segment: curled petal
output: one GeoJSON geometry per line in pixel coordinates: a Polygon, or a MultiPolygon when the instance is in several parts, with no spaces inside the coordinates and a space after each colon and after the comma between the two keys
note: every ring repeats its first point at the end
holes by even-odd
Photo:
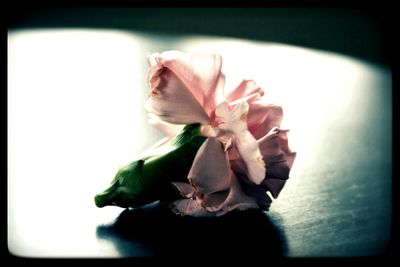
{"type": "Polygon", "coordinates": [[[181,195],[187,198],[192,198],[195,192],[195,188],[191,185],[187,183],[179,182],[173,182],[172,185],[179,191],[181,195]]]}
{"type": "Polygon", "coordinates": [[[229,152],[231,168],[236,174],[240,175],[240,177],[247,177],[244,179],[248,179],[248,171],[246,165],[246,164],[240,156],[240,154],[233,149],[232,148],[229,152]],[[233,151],[235,152],[230,152],[233,151]],[[233,155],[232,157],[230,156],[233,155]]]}
{"type": "Polygon", "coordinates": [[[181,199],[173,202],[170,206],[171,211],[178,215],[186,216],[185,215],[196,217],[211,217],[216,216],[216,213],[212,213],[208,211],[203,207],[201,206],[199,202],[194,199],[181,199]]]}
{"type": "Polygon", "coordinates": [[[200,130],[200,131],[203,136],[210,137],[217,137],[220,132],[219,128],[213,127],[210,125],[201,125],[200,130]]]}
{"type": "Polygon", "coordinates": [[[230,167],[228,157],[221,144],[216,138],[209,137],[202,145],[199,149],[195,157],[193,164],[187,178],[196,189],[196,196],[200,196],[204,194],[210,194],[219,191],[226,190],[229,186],[230,167]]]}
{"type": "Polygon", "coordinates": [[[209,53],[197,53],[187,54],[176,51],[170,51],[160,54],[164,61],[165,66],[173,71],[184,83],[190,90],[192,94],[202,106],[209,116],[218,103],[223,100],[223,88],[225,80],[223,74],[221,77],[222,58],[220,55],[209,53]]]}
{"type": "Polygon", "coordinates": [[[247,129],[247,115],[249,106],[247,102],[243,101],[230,108],[226,102],[221,103],[216,110],[216,116],[222,119],[222,122],[219,127],[224,130],[235,134],[236,142],[236,146],[241,158],[242,158],[246,165],[247,175],[251,181],[259,185],[265,177],[265,169],[264,162],[262,157],[256,140],[247,129]]]}
{"type": "MultiPolygon", "coordinates": [[[[290,169],[292,168],[293,162],[296,157],[296,152],[292,152],[289,148],[287,134],[289,130],[284,130],[274,127],[262,139],[256,140],[265,163],[266,175],[267,179],[272,178],[281,179],[285,180],[289,178],[290,169]]],[[[248,177],[248,173],[246,164],[234,146],[233,148],[229,150],[229,156],[231,167],[231,169],[241,177],[248,177]]]]}
{"type": "Polygon", "coordinates": [[[264,93],[263,89],[258,86],[254,81],[250,80],[243,80],[237,87],[228,94],[226,96],[226,101],[231,102],[235,101],[238,99],[246,97],[250,95],[258,94],[258,95],[263,97],[264,93]]]}
{"type": "MultiPolygon", "coordinates": [[[[203,110],[207,117],[211,117],[214,110],[217,104],[223,101],[223,89],[225,81],[225,77],[221,72],[222,60],[221,56],[211,53],[199,53],[187,54],[177,51],[168,51],[161,54],[154,54],[150,55],[148,60],[150,64],[149,76],[148,78],[151,88],[159,88],[162,92],[162,88],[156,86],[160,84],[159,73],[166,69],[172,72],[167,74],[169,75],[173,74],[181,83],[180,89],[186,90],[193,98],[203,110]]],[[[181,90],[179,90],[173,93],[179,94],[181,90]]],[[[195,121],[202,123],[208,123],[201,121],[195,121]]],[[[180,102],[183,106],[186,103],[180,102]]]]}
{"type": "Polygon", "coordinates": [[[146,103],[146,107],[149,112],[155,114],[162,120],[170,123],[177,124],[203,123],[207,124],[209,123],[209,119],[202,107],[193,96],[188,89],[176,75],[172,71],[167,68],[161,68],[154,76],[150,78],[151,87],[152,91],[146,103]]]}
{"type": "Polygon", "coordinates": [[[188,209],[192,216],[193,215],[201,216],[205,212],[210,213],[218,210],[222,205],[227,198],[229,193],[229,189],[208,194],[208,193],[195,197],[195,188],[187,183],[173,183],[179,191],[181,195],[189,199],[178,200],[174,202],[175,211],[178,211],[178,213],[185,214],[189,215],[187,211],[188,209]]]}
{"type": "Polygon", "coordinates": [[[237,135],[239,133],[247,130],[247,115],[249,107],[246,101],[244,101],[233,106],[231,106],[225,101],[216,107],[215,113],[216,117],[220,120],[218,127],[221,129],[231,132],[237,135]]]}
{"type": "MultiPolygon", "coordinates": [[[[242,182],[241,185],[243,189],[243,190],[248,196],[252,197],[256,200],[259,207],[265,210],[267,210],[272,202],[272,200],[268,195],[266,191],[271,191],[269,187],[263,184],[265,183],[267,179],[266,179],[262,182],[261,186],[250,183],[242,182]]],[[[283,180],[278,180],[281,181],[283,180]]]]}
{"type": "Polygon", "coordinates": [[[233,172],[230,172],[229,185],[229,189],[227,190],[206,194],[200,197],[198,196],[192,199],[184,199],[175,201],[172,205],[172,211],[178,214],[185,215],[189,215],[197,217],[212,216],[220,216],[225,214],[230,211],[237,209],[242,210],[253,208],[259,208],[259,206],[256,199],[247,195],[243,192],[239,182],[236,176],[233,172]]]}
{"type": "Polygon", "coordinates": [[[287,130],[282,130],[276,127],[274,127],[269,133],[258,141],[259,146],[265,162],[266,162],[266,171],[267,177],[271,177],[281,179],[287,179],[295,157],[297,153],[290,151],[288,144],[287,134],[287,130]]]}
{"type": "Polygon", "coordinates": [[[214,211],[218,211],[217,215],[219,216],[224,214],[235,209],[244,210],[252,208],[259,208],[257,202],[254,198],[247,195],[243,192],[237,177],[232,171],[231,174],[229,193],[225,201],[220,205],[216,207],[206,207],[207,210],[214,211]]]}
{"type": "Polygon", "coordinates": [[[261,100],[257,100],[250,103],[249,107],[248,122],[247,120],[249,130],[252,134],[257,140],[265,136],[265,134],[269,132],[273,127],[280,127],[283,116],[283,112],[281,107],[277,105],[271,104],[266,103],[261,100]]]}
{"type": "Polygon", "coordinates": [[[207,209],[209,211],[218,211],[218,210],[227,198],[229,194],[230,191],[228,190],[223,190],[225,191],[214,192],[216,193],[208,194],[204,195],[202,199],[200,201],[201,205],[207,209]]]}
{"type": "Polygon", "coordinates": [[[292,166],[296,157],[297,153],[292,151],[289,147],[288,140],[288,134],[289,130],[282,130],[282,128],[279,132],[279,140],[281,148],[284,153],[290,169],[292,166]]]}
{"type": "Polygon", "coordinates": [[[237,138],[237,147],[242,159],[243,159],[246,164],[249,179],[256,184],[260,184],[265,177],[265,164],[262,157],[256,141],[252,135],[247,131],[237,138]]]}
{"type": "Polygon", "coordinates": [[[283,188],[286,182],[286,180],[277,179],[271,178],[267,178],[262,182],[262,186],[264,186],[266,190],[270,191],[273,197],[276,199],[283,188]]]}
{"type": "MultiPolygon", "coordinates": [[[[259,140],[257,142],[265,163],[266,173],[265,177],[270,178],[282,179],[285,180],[289,178],[289,174],[294,160],[296,156],[296,153],[290,150],[288,144],[287,134],[287,130],[282,130],[276,127],[274,127],[269,133],[259,140]]],[[[238,174],[242,177],[247,177],[248,173],[246,164],[242,158],[238,154],[233,148],[229,152],[230,163],[233,171],[238,174]]]]}

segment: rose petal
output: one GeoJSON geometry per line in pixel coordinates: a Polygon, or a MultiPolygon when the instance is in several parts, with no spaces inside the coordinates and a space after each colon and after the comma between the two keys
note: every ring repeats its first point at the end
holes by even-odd
{"type": "Polygon", "coordinates": [[[215,138],[209,137],[202,145],[199,149],[196,155],[188,177],[191,183],[196,189],[196,195],[200,196],[203,194],[208,194],[228,189],[229,183],[230,168],[227,155],[224,151],[221,143],[215,138]]]}

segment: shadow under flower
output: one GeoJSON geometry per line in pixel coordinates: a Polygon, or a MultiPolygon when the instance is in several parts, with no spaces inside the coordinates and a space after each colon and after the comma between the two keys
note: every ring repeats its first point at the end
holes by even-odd
{"type": "Polygon", "coordinates": [[[237,256],[244,255],[258,255],[278,257],[286,254],[287,246],[284,233],[269,218],[267,214],[259,210],[234,211],[220,217],[212,218],[196,218],[186,216],[182,217],[174,214],[167,207],[157,202],[140,208],[125,209],[111,225],[101,225],[97,227],[97,234],[98,238],[106,239],[112,242],[122,257],[152,256],[165,255],[193,255],[214,256],[227,254],[237,256]]]}

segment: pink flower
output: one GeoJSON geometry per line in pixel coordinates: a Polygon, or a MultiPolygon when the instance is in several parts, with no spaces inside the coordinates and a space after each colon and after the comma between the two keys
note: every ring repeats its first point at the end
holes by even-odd
{"type": "Polygon", "coordinates": [[[288,178],[296,153],[291,151],[288,146],[287,131],[280,128],[283,112],[280,106],[265,103],[263,90],[250,80],[244,80],[235,88],[228,93],[224,92],[225,75],[221,72],[222,60],[221,56],[211,53],[201,53],[187,54],[177,51],[169,51],[150,55],[148,59],[150,66],[148,77],[151,92],[146,104],[148,111],[163,121],[164,131],[169,124],[183,124],[200,123],[203,135],[208,137],[198,151],[188,175],[188,183],[177,182],[173,184],[185,198],[173,202],[171,207],[174,212],[185,215],[200,216],[218,216],[235,209],[245,210],[251,208],[268,209],[272,201],[266,192],[269,191],[274,198],[278,196],[288,178]]]}

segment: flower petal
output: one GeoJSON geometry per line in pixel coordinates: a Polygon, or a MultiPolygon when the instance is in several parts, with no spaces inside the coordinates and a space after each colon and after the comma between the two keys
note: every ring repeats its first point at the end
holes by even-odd
{"type": "Polygon", "coordinates": [[[289,130],[286,130],[280,129],[279,134],[279,140],[281,148],[284,153],[290,169],[292,166],[296,157],[297,153],[292,151],[289,147],[288,140],[288,134],[289,130]]]}
{"type": "Polygon", "coordinates": [[[212,211],[218,211],[217,215],[220,216],[226,213],[235,209],[244,210],[254,208],[259,208],[257,201],[253,198],[247,195],[243,192],[237,177],[232,171],[231,173],[229,193],[225,201],[218,207],[205,208],[212,211]]]}
{"type": "Polygon", "coordinates": [[[259,145],[261,153],[263,157],[266,164],[266,171],[267,177],[271,177],[281,179],[286,179],[289,177],[289,173],[296,155],[296,153],[291,151],[288,146],[287,130],[282,130],[276,127],[271,129],[269,133],[259,140],[257,141],[259,145]]]}
{"type": "Polygon", "coordinates": [[[262,184],[266,189],[266,190],[270,191],[273,197],[276,199],[283,188],[286,182],[286,180],[277,179],[271,178],[266,178],[262,183],[262,184]]]}
{"type": "Polygon", "coordinates": [[[201,197],[197,197],[194,199],[186,199],[178,200],[172,203],[171,208],[176,214],[187,215],[198,217],[219,216],[226,214],[228,212],[236,209],[243,210],[254,208],[259,208],[259,206],[256,199],[247,195],[243,192],[239,182],[236,176],[233,172],[230,172],[230,176],[229,181],[230,181],[229,190],[222,191],[204,195],[201,197]]]}
{"type": "Polygon", "coordinates": [[[175,124],[203,123],[207,124],[209,123],[209,119],[202,107],[190,92],[190,91],[174,73],[167,68],[161,68],[151,77],[150,75],[149,79],[152,91],[146,103],[147,110],[151,113],[153,113],[159,117],[164,121],[175,124]]]}
{"type": "Polygon", "coordinates": [[[223,89],[225,81],[225,76],[221,73],[222,61],[222,57],[219,55],[211,53],[198,53],[186,54],[179,51],[167,51],[160,54],[155,54],[154,57],[158,57],[158,61],[165,67],[172,71],[185,86],[204,110],[208,117],[210,117],[216,106],[223,101],[224,95],[223,89]]]}
{"type": "Polygon", "coordinates": [[[210,137],[202,144],[197,153],[190,171],[188,175],[189,182],[196,188],[196,196],[200,196],[204,194],[210,194],[219,191],[226,190],[229,186],[230,167],[227,155],[224,151],[221,143],[215,138],[210,137]]]}
{"type": "Polygon", "coordinates": [[[244,180],[245,181],[241,183],[242,188],[246,195],[255,198],[259,207],[265,210],[267,210],[272,202],[272,200],[268,195],[266,191],[270,189],[269,188],[265,186],[263,186],[265,182],[265,179],[262,183],[262,186],[253,184],[254,183],[248,183],[244,180]]]}
{"type": "Polygon", "coordinates": [[[204,195],[200,202],[203,207],[207,207],[205,208],[209,211],[218,211],[219,208],[226,200],[229,194],[229,190],[224,190],[226,191],[221,191],[209,194],[204,195]]]}
{"type": "Polygon", "coordinates": [[[263,97],[264,93],[263,89],[258,86],[253,80],[243,80],[236,88],[226,95],[226,101],[231,102],[241,98],[255,94],[260,94],[258,95],[263,97]]]}
{"type": "Polygon", "coordinates": [[[149,117],[149,121],[148,119],[149,124],[153,126],[159,130],[167,137],[173,137],[177,135],[181,132],[184,127],[184,125],[174,124],[168,123],[164,121],[163,121],[157,116],[153,113],[148,113],[149,117]]]}
{"type": "Polygon", "coordinates": [[[191,185],[189,183],[177,182],[173,182],[172,185],[176,187],[176,188],[180,193],[183,196],[187,198],[192,198],[195,192],[195,188],[191,185]]]}
{"type": "Polygon", "coordinates": [[[266,103],[262,100],[257,100],[249,103],[249,111],[247,125],[248,123],[248,129],[257,140],[263,137],[267,133],[274,127],[280,127],[283,116],[283,112],[281,107],[277,105],[266,103]]]}
{"type": "Polygon", "coordinates": [[[201,206],[199,202],[194,199],[181,199],[173,202],[170,206],[171,211],[178,215],[186,216],[185,215],[196,217],[212,217],[216,216],[216,213],[212,213],[208,211],[203,207],[201,206]]]}
{"type": "Polygon", "coordinates": [[[258,185],[265,177],[265,169],[264,162],[262,157],[256,140],[247,129],[247,117],[249,105],[246,101],[237,103],[233,106],[229,106],[226,102],[221,103],[216,110],[216,116],[222,120],[222,123],[218,127],[224,130],[235,134],[235,143],[241,158],[246,164],[247,175],[250,180],[258,185]]]}

